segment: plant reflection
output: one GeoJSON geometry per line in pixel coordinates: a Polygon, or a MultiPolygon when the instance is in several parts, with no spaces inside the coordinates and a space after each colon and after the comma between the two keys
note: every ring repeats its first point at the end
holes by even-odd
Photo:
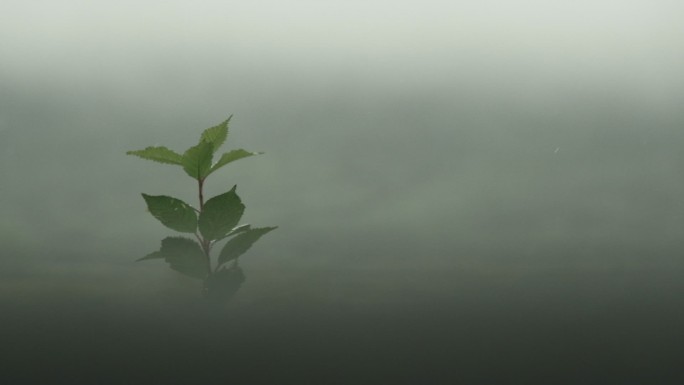
{"type": "Polygon", "coordinates": [[[239,257],[246,253],[259,238],[278,227],[252,228],[248,225],[243,225],[236,228],[228,234],[233,236],[224,246],[218,258],[217,265],[212,269],[210,256],[203,252],[198,242],[192,239],[183,237],[167,237],[162,240],[160,249],[137,260],[162,259],[169,264],[170,268],[189,277],[203,280],[203,294],[205,298],[215,301],[226,301],[233,297],[246,279],[243,271],[238,264],[239,257]]]}
{"type": "Polygon", "coordinates": [[[237,292],[246,279],[242,269],[235,263],[228,268],[224,267],[208,276],[204,281],[203,291],[204,297],[210,300],[220,302],[225,302],[231,299],[237,292]]]}

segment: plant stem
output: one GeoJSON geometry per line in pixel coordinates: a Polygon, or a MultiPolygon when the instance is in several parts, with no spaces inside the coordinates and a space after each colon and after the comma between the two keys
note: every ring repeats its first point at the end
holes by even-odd
{"type": "Polygon", "coordinates": [[[203,209],[204,203],[203,193],[203,189],[204,179],[200,178],[199,180],[198,178],[199,196],[199,203],[200,211],[204,210],[203,209]]]}
{"type": "MultiPolygon", "coordinates": [[[[198,235],[197,236],[198,240],[200,243],[207,260],[208,272],[210,276],[212,272],[211,268],[210,249],[211,248],[210,241],[198,235]]],[[[204,202],[203,191],[204,179],[199,177],[198,182],[199,207],[200,207],[199,213],[203,212],[204,202]]]]}

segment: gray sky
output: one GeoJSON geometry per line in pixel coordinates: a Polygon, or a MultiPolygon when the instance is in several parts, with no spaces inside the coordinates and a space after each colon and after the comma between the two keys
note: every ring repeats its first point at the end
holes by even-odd
{"type": "Polygon", "coordinates": [[[93,84],[123,82],[127,88],[156,70],[191,75],[193,67],[200,71],[215,71],[223,65],[300,72],[323,72],[326,76],[345,68],[370,78],[409,79],[418,72],[425,75],[416,81],[443,81],[442,77],[460,70],[481,75],[537,75],[548,81],[556,76],[610,78],[662,87],[682,64],[683,6],[676,1],[498,1],[244,1],[240,2],[208,1],[200,3],[173,1],[143,2],[43,1],[4,1],[1,6],[0,48],[3,58],[3,76],[44,81],[56,75],[93,84]]]}

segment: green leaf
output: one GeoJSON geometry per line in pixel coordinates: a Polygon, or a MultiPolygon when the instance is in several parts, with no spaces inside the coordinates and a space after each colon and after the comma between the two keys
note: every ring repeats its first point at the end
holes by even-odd
{"type": "Polygon", "coordinates": [[[218,264],[219,266],[229,261],[236,259],[247,251],[260,237],[277,228],[278,227],[267,227],[263,228],[256,228],[245,231],[228,241],[221,251],[218,260],[218,264]]]}
{"type": "Polygon", "coordinates": [[[222,237],[216,240],[217,242],[229,237],[233,236],[246,231],[250,229],[252,225],[246,224],[235,227],[232,230],[222,237]]]}
{"type": "Polygon", "coordinates": [[[187,174],[192,177],[199,180],[204,179],[209,173],[211,168],[213,147],[211,143],[202,140],[199,144],[188,149],[184,154],[182,158],[182,165],[187,174]]]}
{"type": "Polygon", "coordinates": [[[252,225],[246,224],[233,228],[226,236],[227,237],[232,236],[248,230],[250,230],[251,226],[252,225]]]}
{"type": "Polygon", "coordinates": [[[219,195],[208,200],[204,205],[198,221],[199,229],[204,238],[208,240],[215,240],[223,237],[237,225],[244,212],[245,208],[236,192],[236,185],[229,192],[219,195]]]}
{"type": "Polygon", "coordinates": [[[147,260],[152,259],[163,259],[164,257],[160,251],[156,251],[136,260],[136,262],[139,261],[147,260]]]}
{"type": "Polygon", "coordinates": [[[161,163],[179,165],[183,165],[183,156],[167,148],[162,146],[156,147],[148,147],[143,150],[129,151],[125,153],[129,155],[134,155],[144,159],[150,160],[161,163]]]}
{"type": "Polygon", "coordinates": [[[169,196],[152,196],[143,193],[142,195],[147,204],[149,212],[164,225],[167,227],[180,232],[192,233],[196,232],[198,220],[194,209],[183,201],[169,196]]]}
{"type": "Polygon", "coordinates": [[[208,128],[202,133],[201,137],[201,141],[205,141],[212,144],[212,152],[216,152],[216,151],[225,141],[228,135],[228,124],[233,115],[231,115],[228,119],[216,126],[208,128]]]}
{"type": "Polygon", "coordinates": [[[256,155],[264,154],[261,152],[249,152],[243,149],[239,149],[237,150],[233,150],[227,153],[222,154],[222,155],[218,162],[211,167],[209,173],[212,173],[227,164],[240,159],[256,155]]]}
{"type": "Polygon", "coordinates": [[[209,272],[209,266],[208,259],[201,249],[198,243],[191,239],[180,237],[166,237],[162,242],[160,252],[172,269],[194,278],[205,279],[209,272]]]}

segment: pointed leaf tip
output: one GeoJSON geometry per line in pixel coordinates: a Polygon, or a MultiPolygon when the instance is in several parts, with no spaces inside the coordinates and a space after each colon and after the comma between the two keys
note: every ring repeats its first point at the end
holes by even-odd
{"type": "Polygon", "coordinates": [[[232,117],[232,115],[227,119],[218,125],[209,128],[204,131],[201,136],[201,141],[206,141],[212,145],[212,153],[216,151],[225,141],[228,135],[228,126],[229,122],[232,117]]]}
{"type": "Polygon", "coordinates": [[[147,255],[136,260],[136,262],[152,259],[160,259],[164,258],[164,257],[160,251],[156,251],[147,255]]]}
{"type": "Polygon", "coordinates": [[[161,163],[177,165],[183,165],[183,157],[179,154],[165,147],[161,146],[151,146],[141,150],[127,151],[126,154],[141,157],[139,158],[150,160],[161,163]]]}
{"type": "Polygon", "coordinates": [[[257,155],[263,154],[263,152],[250,152],[243,149],[237,149],[223,154],[215,164],[210,169],[209,173],[213,173],[215,171],[228,164],[237,160],[257,155]]]}

